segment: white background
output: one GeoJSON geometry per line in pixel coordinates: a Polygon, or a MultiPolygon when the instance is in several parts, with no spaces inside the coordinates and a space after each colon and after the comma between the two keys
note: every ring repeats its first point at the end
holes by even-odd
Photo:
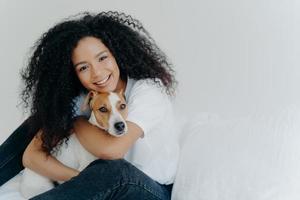
{"type": "Polygon", "coordinates": [[[101,11],[114,10],[123,11],[139,19],[172,61],[176,70],[179,84],[177,101],[176,105],[181,114],[188,115],[197,112],[211,112],[218,113],[224,116],[242,116],[253,110],[271,109],[291,104],[299,104],[300,96],[300,38],[300,0],[186,0],[182,1],[176,0],[153,0],[149,1],[133,0],[106,1],[102,0],[70,1],[54,0],[50,1],[30,0],[25,1],[9,0],[0,0],[0,87],[1,91],[0,116],[0,144],[26,117],[21,106],[17,106],[21,101],[19,96],[21,85],[19,72],[26,64],[30,48],[43,32],[64,18],[82,11],[101,11]]]}

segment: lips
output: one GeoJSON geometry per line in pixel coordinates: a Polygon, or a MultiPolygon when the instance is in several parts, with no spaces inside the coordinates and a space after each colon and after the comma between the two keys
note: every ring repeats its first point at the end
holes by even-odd
{"type": "Polygon", "coordinates": [[[111,73],[110,75],[103,79],[103,80],[96,82],[94,82],[95,85],[100,86],[104,86],[109,80],[111,76],[111,73]]]}

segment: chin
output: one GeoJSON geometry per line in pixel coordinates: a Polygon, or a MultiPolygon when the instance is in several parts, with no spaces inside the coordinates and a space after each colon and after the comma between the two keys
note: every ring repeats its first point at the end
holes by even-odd
{"type": "Polygon", "coordinates": [[[94,89],[94,90],[101,93],[101,92],[105,93],[103,92],[111,92],[115,91],[116,87],[112,86],[107,86],[107,87],[99,89],[100,88],[94,89]]]}

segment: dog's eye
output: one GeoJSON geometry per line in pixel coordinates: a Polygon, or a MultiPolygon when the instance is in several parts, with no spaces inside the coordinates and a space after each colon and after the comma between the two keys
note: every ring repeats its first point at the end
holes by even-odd
{"type": "Polygon", "coordinates": [[[120,106],[120,110],[121,108],[122,110],[126,108],[126,104],[121,104],[120,106]]]}
{"type": "Polygon", "coordinates": [[[102,107],[98,109],[100,110],[99,111],[104,113],[109,111],[106,109],[108,108],[102,107]]]}

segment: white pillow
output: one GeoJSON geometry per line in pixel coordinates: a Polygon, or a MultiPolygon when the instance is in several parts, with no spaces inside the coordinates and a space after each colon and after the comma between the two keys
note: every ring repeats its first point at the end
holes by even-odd
{"type": "Polygon", "coordinates": [[[223,120],[219,119],[211,121],[194,126],[198,122],[193,121],[186,123],[185,132],[190,132],[188,137],[183,145],[176,178],[173,189],[172,196],[173,200],[300,200],[300,109],[294,105],[287,108],[266,113],[256,113],[243,118],[237,119],[223,120]]]}

